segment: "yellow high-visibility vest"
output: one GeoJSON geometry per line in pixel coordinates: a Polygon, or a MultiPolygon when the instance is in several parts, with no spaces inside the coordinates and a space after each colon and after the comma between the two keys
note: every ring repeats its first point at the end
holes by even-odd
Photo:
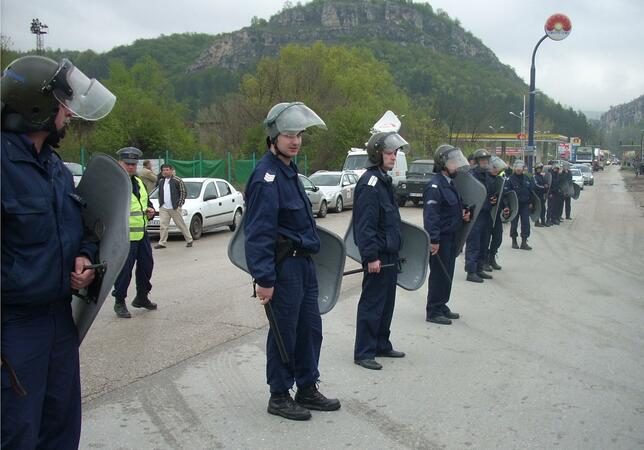
{"type": "Polygon", "coordinates": [[[131,204],[129,221],[130,233],[130,241],[139,241],[144,237],[144,233],[147,222],[147,217],[146,213],[148,202],[148,194],[144,184],[140,178],[136,176],[133,177],[137,182],[139,186],[139,190],[140,198],[137,198],[133,192],[131,195],[131,204]]]}

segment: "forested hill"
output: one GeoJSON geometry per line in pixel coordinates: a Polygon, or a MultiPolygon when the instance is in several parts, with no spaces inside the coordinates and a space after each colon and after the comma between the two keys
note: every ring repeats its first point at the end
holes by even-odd
{"type": "MultiPolygon", "coordinates": [[[[313,60],[322,54],[343,61],[350,66],[335,68],[337,79],[329,78],[323,81],[342,91],[342,101],[331,105],[328,98],[323,102],[328,112],[348,105],[357,108],[361,96],[377,96],[379,101],[362,111],[361,124],[377,120],[389,103],[403,109],[395,112],[408,115],[403,123],[416,146],[428,148],[452,134],[475,136],[488,131],[490,126],[512,132],[520,131],[520,121],[509,115],[509,111],[520,112],[528,88],[511,67],[505,65],[477,38],[462,28],[458,20],[428,5],[404,0],[314,0],[303,5],[286,2],[283,10],[268,19],[253,18],[250,25],[235,32],[216,35],[189,33],[138,40],[131,45],[117,47],[106,53],[51,51],[47,54],[56,59],[66,55],[86,72],[112,83],[124,83],[124,77],[114,77],[114,64],[120,62],[133,78],[128,83],[140,84],[141,89],[150,91],[143,78],[158,70],[170,85],[157,86],[157,91],[183,105],[186,121],[201,133],[197,141],[208,146],[252,148],[255,134],[237,123],[229,125],[231,118],[221,119],[222,111],[238,108],[236,120],[257,120],[259,112],[271,99],[259,99],[253,85],[270,79],[270,61],[283,61],[285,71],[290,69],[285,49],[291,59],[325,71],[339,62],[313,60]],[[364,92],[360,89],[368,84],[377,85],[389,92],[390,102],[384,93],[364,92]],[[354,86],[342,86],[341,69],[353,76],[354,86]],[[375,71],[386,75],[382,81],[372,81],[375,71]],[[369,74],[359,71],[369,66],[369,74]],[[264,61],[267,70],[260,72],[264,61]]],[[[564,135],[590,138],[591,130],[584,115],[563,106],[544,95],[537,95],[537,130],[550,130],[564,135]]],[[[3,66],[16,54],[3,50],[3,66]]],[[[346,120],[357,121],[356,117],[346,113],[346,120]]],[[[346,128],[360,129],[356,122],[346,128]]],[[[343,137],[338,143],[349,144],[343,137]]],[[[302,85],[296,79],[293,86],[302,85]]]]}

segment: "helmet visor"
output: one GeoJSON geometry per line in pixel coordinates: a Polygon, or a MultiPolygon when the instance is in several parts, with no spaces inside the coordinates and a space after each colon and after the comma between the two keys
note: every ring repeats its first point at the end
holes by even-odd
{"type": "Polygon", "coordinates": [[[409,143],[397,133],[391,133],[385,137],[382,148],[383,152],[387,152],[392,153],[404,147],[409,145],[409,143]]]}
{"type": "Polygon", "coordinates": [[[493,168],[499,171],[506,169],[508,167],[504,160],[497,156],[493,156],[491,159],[491,163],[492,167],[493,168]]]}
{"type": "Polygon", "coordinates": [[[455,171],[461,169],[469,168],[469,162],[460,149],[454,148],[448,152],[445,156],[445,167],[450,171],[455,171]]]}
{"type": "Polygon", "coordinates": [[[72,93],[71,97],[61,89],[54,89],[53,93],[57,100],[72,112],[77,117],[90,121],[96,121],[106,116],[112,109],[115,103],[116,99],[115,95],[94,78],[90,79],[84,73],[73,65],[66,70],[65,77],[68,87],[71,88],[72,93]]]}
{"type": "Polygon", "coordinates": [[[326,130],[327,128],[324,122],[316,113],[301,102],[295,102],[286,107],[276,118],[274,122],[277,129],[280,133],[298,133],[305,130],[310,127],[315,126],[326,130]]]}

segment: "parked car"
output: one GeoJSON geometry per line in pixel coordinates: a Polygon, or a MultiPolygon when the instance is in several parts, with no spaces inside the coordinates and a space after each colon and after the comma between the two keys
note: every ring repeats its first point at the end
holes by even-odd
{"type": "Polygon", "coordinates": [[[65,166],[69,169],[73,176],[75,186],[78,186],[83,174],[83,168],[81,164],[70,162],[64,162],[65,166]]]}
{"type": "Polygon", "coordinates": [[[424,190],[426,185],[433,175],[434,160],[416,160],[411,163],[406,173],[406,181],[401,182],[396,189],[396,199],[399,206],[404,206],[408,200],[412,201],[414,206],[418,206],[422,201],[424,190]]]}
{"type": "Polygon", "coordinates": [[[341,212],[345,207],[352,206],[355,188],[358,179],[353,171],[323,171],[316,172],[309,177],[310,181],[316,185],[324,195],[328,205],[337,213],[341,212]]]}
{"type": "Polygon", "coordinates": [[[572,166],[575,169],[579,169],[582,173],[584,180],[584,185],[594,185],[594,176],[592,170],[590,166],[586,164],[576,164],[572,166]]]}
{"type": "Polygon", "coordinates": [[[324,194],[310,179],[303,175],[299,173],[300,180],[304,187],[306,193],[312,206],[312,210],[313,214],[320,218],[324,218],[327,214],[328,210],[328,204],[324,194]]]}
{"type": "MultiPolygon", "coordinates": [[[[358,178],[365,172],[368,164],[368,155],[366,150],[362,149],[353,148],[348,151],[343,167],[343,171],[353,171],[358,178]]],[[[402,150],[399,150],[396,155],[396,161],[394,166],[388,173],[392,178],[393,187],[396,188],[400,182],[405,182],[405,174],[408,168],[406,156],[402,150]]]]}
{"type": "MultiPolygon", "coordinates": [[[[225,180],[216,178],[183,178],[187,193],[185,202],[182,208],[182,214],[194,240],[199,239],[204,232],[211,231],[223,227],[228,227],[232,232],[240,225],[245,206],[243,195],[225,180]]],[[[160,231],[160,222],[158,212],[153,219],[148,222],[147,230],[150,235],[158,235],[160,231]]],[[[155,210],[159,211],[158,188],[149,195],[155,210]]],[[[169,234],[182,234],[171,218],[169,229],[169,234]]]]}
{"type": "Polygon", "coordinates": [[[572,179],[573,183],[577,184],[580,188],[582,190],[583,190],[584,182],[584,178],[581,171],[579,169],[573,168],[571,170],[572,179]]]}

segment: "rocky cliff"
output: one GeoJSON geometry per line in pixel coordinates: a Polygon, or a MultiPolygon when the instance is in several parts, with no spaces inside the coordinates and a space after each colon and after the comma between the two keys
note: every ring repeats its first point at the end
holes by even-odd
{"type": "Polygon", "coordinates": [[[211,46],[187,70],[192,72],[211,67],[220,67],[233,70],[246,69],[256,63],[263,56],[276,57],[281,47],[292,43],[307,45],[320,41],[329,44],[350,43],[361,40],[383,40],[395,42],[402,46],[414,44],[442,53],[479,62],[485,65],[507,70],[498,60],[493,52],[444,13],[435,13],[429,5],[413,4],[400,0],[317,0],[302,6],[288,8],[266,21],[257,20],[253,25],[234,32],[216,36],[211,46]]]}
{"type": "Polygon", "coordinates": [[[625,128],[644,122],[644,94],[636,99],[630,102],[610,108],[610,110],[602,115],[600,121],[601,128],[605,131],[609,131],[620,128],[625,128]]]}

